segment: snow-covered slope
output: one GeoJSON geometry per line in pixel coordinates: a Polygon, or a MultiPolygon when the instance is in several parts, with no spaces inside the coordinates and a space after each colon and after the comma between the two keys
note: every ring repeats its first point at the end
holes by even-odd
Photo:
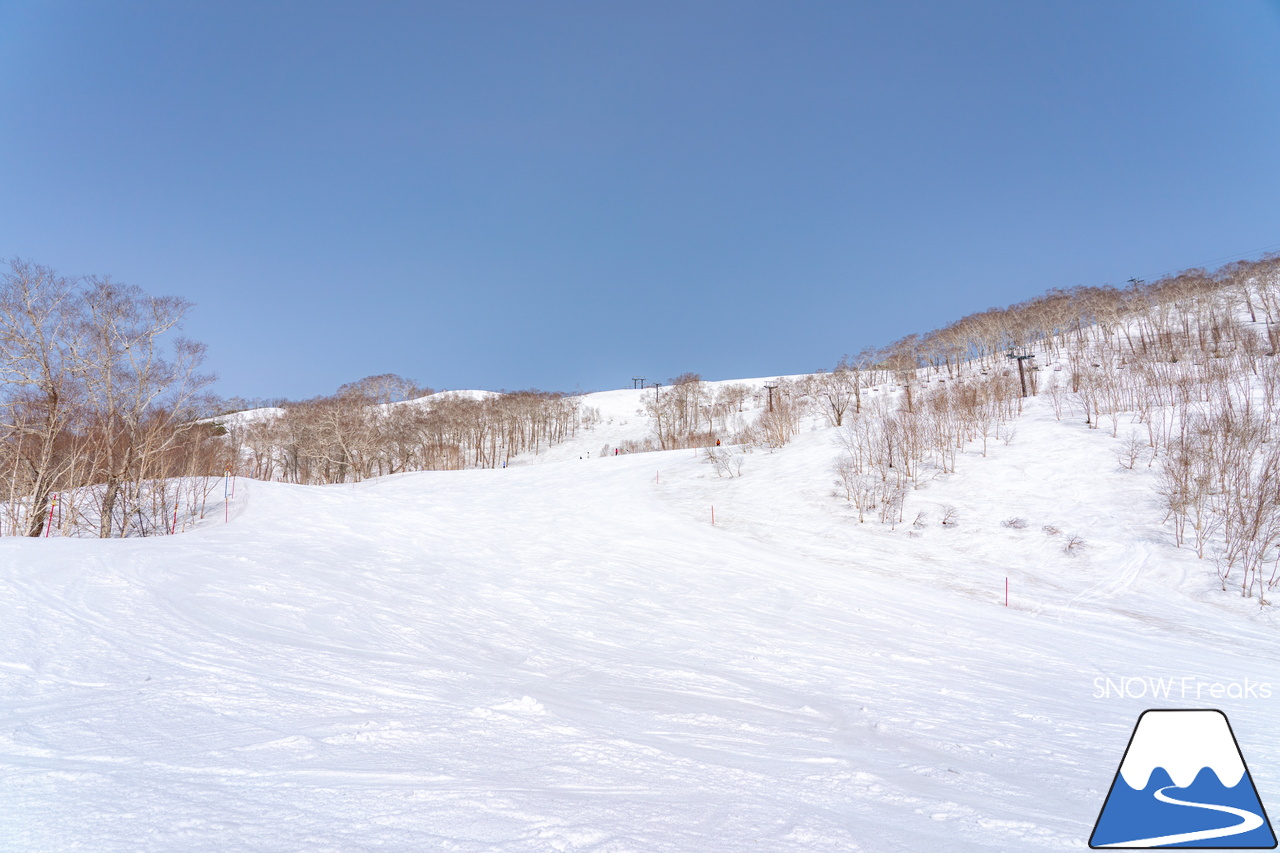
{"type": "MultiPolygon", "coordinates": [[[[378,404],[378,408],[384,411],[404,406],[421,406],[445,400],[461,399],[472,400],[480,400],[500,396],[497,392],[477,390],[458,390],[438,392],[409,400],[391,403],[378,404]]],[[[203,419],[228,426],[237,425],[246,425],[277,417],[285,413],[285,409],[280,407],[263,407],[238,411],[203,419]]]]}
{"type": "Polygon", "coordinates": [[[692,450],[599,458],[599,448],[646,432],[637,390],[589,396],[602,423],[528,464],[504,469],[412,474],[356,485],[305,488],[240,480],[229,521],[159,540],[0,540],[0,850],[187,851],[1012,851],[1083,849],[1138,714],[1147,707],[1219,707],[1228,712],[1263,800],[1280,801],[1280,745],[1273,736],[1280,696],[1280,644],[1271,611],[1217,591],[1211,568],[1170,544],[1146,470],[1120,470],[1108,435],[1054,418],[1046,400],[1030,400],[1011,443],[963,453],[957,474],[935,479],[908,497],[906,526],[862,525],[831,493],[834,432],[810,428],[784,449],[746,453],[741,477],[722,478],[692,450]],[[1146,678],[1183,679],[1152,699],[1146,678]],[[1087,543],[1075,557],[1060,547],[1074,533],[1087,543]],[[940,525],[945,505],[958,508],[958,525],[940,525]]]}

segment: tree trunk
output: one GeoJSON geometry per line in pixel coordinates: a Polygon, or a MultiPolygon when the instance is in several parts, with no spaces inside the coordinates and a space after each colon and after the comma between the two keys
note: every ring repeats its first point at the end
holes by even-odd
{"type": "Polygon", "coordinates": [[[50,506],[51,484],[43,474],[36,481],[32,502],[32,515],[28,518],[27,537],[39,537],[43,535],[46,519],[50,506]]]}
{"type": "Polygon", "coordinates": [[[100,522],[100,538],[110,538],[111,534],[113,512],[121,485],[118,478],[111,476],[106,483],[102,504],[100,522]]]}

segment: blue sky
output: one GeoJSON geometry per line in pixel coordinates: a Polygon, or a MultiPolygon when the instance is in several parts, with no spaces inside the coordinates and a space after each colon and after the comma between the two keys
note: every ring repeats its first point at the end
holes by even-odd
{"type": "Polygon", "coordinates": [[[69,274],[98,273],[197,303],[185,331],[206,343],[224,395],[310,397],[371,373],[396,372],[437,388],[603,389],[695,371],[710,379],[774,375],[831,367],[841,355],[1059,287],[1106,284],[1280,250],[1280,5],[1274,2],[752,2],[148,3],[9,0],[0,6],[0,256],[29,258],[69,274]]]}

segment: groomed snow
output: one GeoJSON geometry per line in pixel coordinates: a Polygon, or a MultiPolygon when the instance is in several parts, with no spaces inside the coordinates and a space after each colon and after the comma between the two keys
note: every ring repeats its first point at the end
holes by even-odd
{"type": "Polygon", "coordinates": [[[502,469],[404,475],[362,485],[306,488],[240,480],[228,525],[214,508],[207,526],[185,535],[143,540],[1,540],[0,553],[0,849],[30,851],[747,851],[1026,851],[1083,849],[1139,713],[1149,707],[1221,707],[1230,717],[1264,803],[1280,801],[1280,743],[1273,737],[1280,691],[1276,621],[1270,610],[1217,590],[1211,566],[1172,546],[1146,470],[1120,470],[1109,434],[1054,419],[1047,400],[1031,399],[1012,443],[964,453],[957,474],[932,480],[908,498],[907,523],[895,530],[858,520],[831,492],[834,432],[811,428],[782,450],[746,454],[741,478],[721,479],[693,450],[599,458],[601,445],[647,433],[637,390],[587,397],[602,423],[526,465],[502,469]],[[1270,682],[1273,697],[1099,697],[1100,679],[1189,677],[1195,684],[1270,682]],[[1073,558],[1043,526],[1081,535],[1088,546],[1073,558]],[[958,526],[940,526],[942,505],[959,508],[958,526]],[[1000,525],[1011,516],[1029,520],[1022,530],[1000,525]]]}

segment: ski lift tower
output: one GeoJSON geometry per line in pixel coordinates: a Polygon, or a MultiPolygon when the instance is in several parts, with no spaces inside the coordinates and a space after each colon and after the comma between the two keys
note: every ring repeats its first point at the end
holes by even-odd
{"type": "Polygon", "coordinates": [[[1021,395],[1024,399],[1028,396],[1026,378],[1024,370],[1024,361],[1035,358],[1035,354],[1015,354],[1011,349],[1007,355],[1007,358],[1017,360],[1021,387],[1021,395]]]}
{"type": "Polygon", "coordinates": [[[773,413],[773,391],[779,387],[777,383],[768,384],[770,383],[765,383],[764,387],[768,392],[768,411],[773,413]]]}

